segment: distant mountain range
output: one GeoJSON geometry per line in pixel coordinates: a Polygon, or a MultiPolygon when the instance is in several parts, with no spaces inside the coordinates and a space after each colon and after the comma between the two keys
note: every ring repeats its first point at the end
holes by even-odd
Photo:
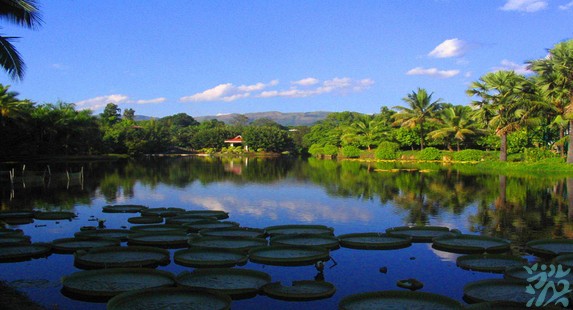
{"type": "MultiPolygon", "coordinates": [[[[302,112],[286,113],[272,111],[268,112],[247,113],[241,115],[247,116],[249,122],[262,118],[268,118],[284,126],[309,126],[321,120],[325,119],[330,112],[319,111],[315,112],[302,112]]],[[[216,119],[224,122],[228,124],[233,121],[233,117],[241,114],[223,114],[225,115],[203,116],[193,117],[200,122],[207,120],[216,119]]],[[[134,119],[137,121],[153,119],[151,117],[140,115],[136,115],[134,119]]]]}

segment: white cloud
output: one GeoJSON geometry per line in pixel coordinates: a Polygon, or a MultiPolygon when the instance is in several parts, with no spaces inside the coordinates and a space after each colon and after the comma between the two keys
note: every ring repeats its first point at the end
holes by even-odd
{"type": "Polygon", "coordinates": [[[558,8],[561,10],[568,10],[572,8],[573,6],[573,1],[569,2],[568,4],[564,5],[560,5],[558,8]]]}
{"type": "Polygon", "coordinates": [[[221,84],[199,93],[193,95],[180,98],[181,102],[223,101],[228,102],[249,97],[262,98],[283,97],[296,98],[313,96],[335,92],[343,93],[364,91],[374,84],[374,81],[370,79],[354,80],[349,78],[334,78],[329,80],[321,81],[315,78],[307,78],[291,82],[292,86],[288,89],[279,90],[273,89],[265,90],[279,84],[278,80],[274,80],[268,83],[258,83],[250,85],[246,85],[236,86],[231,83],[221,84]]]}
{"type": "Polygon", "coordinates": [[[504,6],[499,9],[509,11],[518,11],[530,13],[545,9],[548,5],[547,1],[543,0],[507,0],[504,6]]]}
{"type": "Polygon", "coordinates": [[[80,109],[85,109],[96,110],[105,107],[109,103],[113,103],[118,105],[127,102],[129,97],[125,95],[119,94],[111,94],[113,95],[101,96],[76,102],[76,106],[80,109]]]}
{"type": "Polygon", "coordinates": [[[160,103],[167,101],[167,99],[163,97],[159,97],[159,98],[144,100],[139,100],[133,101],[133,103],[140,104],[160,103]]]}
{"type": "Polygon", "coordinates": [[[443,58],[458,57],[463,56],[467,49],[467,43],[463,41],[456,38],[452,38],[454,39],[449,39],[444,41],[434,48],[427,56],[438,58],[443,58]]]}
{"type": "Polygon", "coordinates": [[[405,73],[408,75],[422,75],[435,76],[441,78],[450,78],[459,74],[461,72],[458,70],[439,70],[436,68],[430,68],[416,67],[405,73]]]}
{"type": "Polygon", "coordinates": [[[527,65],[525,64],[518,64],[508,60],[505,59],[501,61],[501,65],[499,67],[495,67],[494,66],[493,71],[497,71],[504,70],[513,71],[518,74],[529,74],[533,73],[531,70],[527,69],[527,65]]]}
{"type": "Polygon", "coordinates": [[[319,83],[319,80],[315,78],[311,77],[310,77],[296,81],[291,82],[291,84],[303,86],[311,86],[319,83]]]}

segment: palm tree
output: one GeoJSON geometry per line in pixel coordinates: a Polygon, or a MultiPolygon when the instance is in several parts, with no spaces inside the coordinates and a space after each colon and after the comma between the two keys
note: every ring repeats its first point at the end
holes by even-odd
{"type": "Polygon", "coordinates": [[[342,140],[348,143],[351,141],[355,141],[361,146],[366,147],[370,151],[372,146],[376,144],[382,134],[381,125],[379,121],[367,115],[365,115],[360,117],[356,120],[349,126],[347,126],[344,130],[346,133],[341,136],[341,140],[342,140]]]}
{"type": "Polygon", "coordinates": [[[460,143],[463,142],[468,135],[474,135],[480,132],[477,123],[475,123],[471,117],[472,111],[471,107],[458,105],[457,106],[449,107],[443,110],[440,118],[443,124],[441,128],[433,131],[428,134],[432,139],[438,139],[445,138],[449,141],[455,140],[457,147],[457,151],[460,151],[460,143]]]}
{"type": "Polygon", "coordinates": [[[507,134],[517,130],[524,126],[531,112],[527,109],[526,103],[531,102],[530,94],[531,90],[529,81],[523,76],[517,74],[513,71],[508,71],[502,70],[495,72],[487,73],[477,81],[472,83],[466,93],[471,96],[479,96],[482,100],[473,102],[474,106],[485,108],[491,115],[488,124],[501,139],[500,154],[500,161],[507,161],[507,134]]]}
{"type": "Polygon", "coordinates": [[[6,127],[6,121],[9,119],[15,119],[23,117],[27,113],[25,113],[32,104],[29,100],[20,100],[16,98],[19,94],[17,92],[9,91],[10,85],[4,86],[0,83],[0,124],[2,127],[6,127]]]}
{"type": "Polygon", "coordinates": [[[435,116],[441,108],[442,99],[438,99],[432,102],[432,97],[433,93],[429,94],[425,89],[418,88],[417,92],[414,91],[402,100],[409,104],[409,107],[397,106],[393,108],[399,111],[393,117],[395,121],[394,125],[399,125],[403,127],[414,128],[419,125],[420,149],[423,150],[424,146],[425,130],[424,126],[426,122],[439,122],[439,119],[435,117],[435,116]]]}
{"type": "Polygon", "coordinates": [[[529,67],[534,71],[539,74],[539,80],[542,90],[546,93],[553,105],[556,114],[554,121],[556,124],[568,122],[569,132],[569,144],[567,154],[567,163],[573,163],[573,39],[555,44],[554,48],[549,50],[549,54],[546,58],[529,62],[529,67]]]}
{"type": "MultiPolygon", "coordinates": [[[[0,18],[7,20],[12,23],[20,26],[33,29],[39,26],[42,22],[39,13],[38,7],[35,2],[35,0],[0,0],[0,18]]],[[[25,65],[19,53],[11,42],[12,42],[19,37],[9,37],[0,35],[0,65],[10,76],[14,80],[20,80],[24,77],[25,65]]]]}

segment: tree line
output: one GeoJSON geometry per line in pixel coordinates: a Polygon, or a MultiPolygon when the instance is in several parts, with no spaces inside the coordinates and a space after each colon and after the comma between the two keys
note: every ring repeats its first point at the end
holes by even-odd
{"type": "Polygon", "coordinates": [[[218,152],[240,153],[245,151],[240,147],[231,147],[223,141],[240,134],[252,152],[288,152],[292,154],[337,155],[352,157],[375,153],[384,159],[392,159],[402,150],[442,149],[454,152],[464,150],[499,150],[499,160],[506,161],[509,154],[531,151],[541,156],[567,156],[567,163],[573,163],[573,47],[573,39],[558,43],[548,51],[548,57],[527,62],[532,75],[520,75],[513,71],[502,70],[485,74],[469,86],[466,92],[473,99],[469,105],[455,105],[447,102],[421,87],[403,97],[403,104],[389,108],[385,106],[376,114],[368,115],[355,112],[334,112],[313,126],[285,127],[269,119],[249,120],[245,115],[236,115],[229,124],[213,119],[199,123],[193,117],[183,113],[161,118],[135,122],[133,109],[121,110],[115,103],[109,103],[101,114],[95,116],[91,110],[77,110],[74,104],[62,102],[38,105],[30,100],[20,100],[17,93],[9,90],[10,86],[0,85],[0,158],[7,158],[26,155],[93,155],[111,153],[135,155],[143,154],[187,151],[211,153],[218,152]]]}

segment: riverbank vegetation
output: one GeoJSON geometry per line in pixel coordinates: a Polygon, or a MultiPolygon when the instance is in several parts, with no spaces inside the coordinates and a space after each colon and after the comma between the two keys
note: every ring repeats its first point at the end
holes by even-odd
{"type": "Polygon", "coordinates": [[[120,109],[115,103],[108,103],[102,114],[94,115],[90,110],[78,110],[74,104],[65,102],[37,104],[30,100],[22,99],[7,86],[0,85],[0,160],[38,156],[125,154],[130,156],[165,153],[217,153],[234,155],[265,153],[309,154],[317,157],[364,158],[383,160],[408,160],[454,162],[517,162],[528,163],[542,161],[546,164],[573,163],[573,40],[557,43],[550,51],[548,57],[527,62],[532,74],[520,75],[513,71],[498,71],[485,74],[469,86],[467,92],[472,101],[469,105],[452,104],[421,87],[404,96],[402,103],[391,108],[383,106],[379,113],[368,115],[350,111],[330,113],[325,119],[311,126],[285,127],[270,119],[250,120],[243,115],[237,115],[228,123],[214,119],[199,122],[185,113],[136,122],[134,109],[120,109]],[[243,145],[231,145],[224,141],[241,134],[243,145]]]}

